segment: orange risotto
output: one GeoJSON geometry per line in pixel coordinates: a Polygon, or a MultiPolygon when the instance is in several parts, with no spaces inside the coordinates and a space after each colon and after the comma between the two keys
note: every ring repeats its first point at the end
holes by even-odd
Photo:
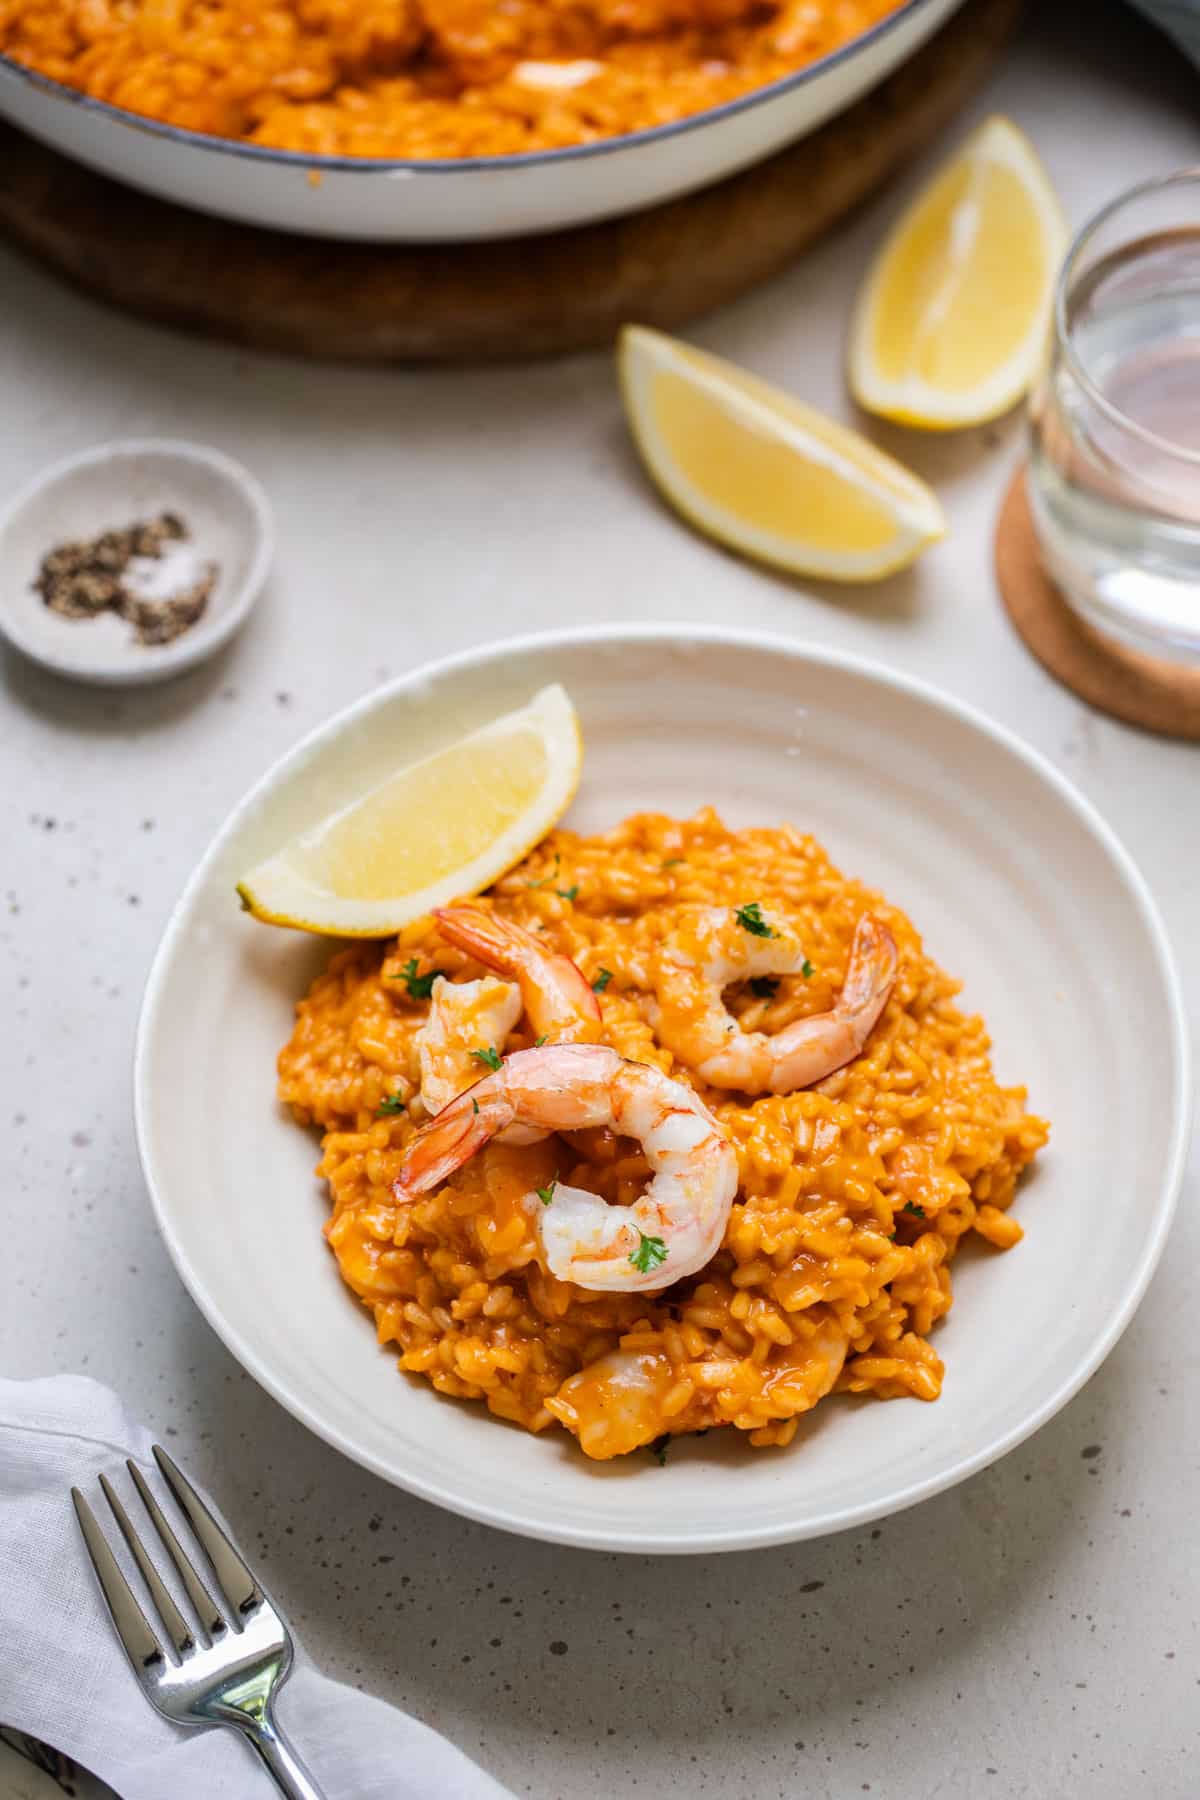
{"type": "Polygon", "coordinates": [[[190,0],[0,0],[0,52],[103,101],[194,131],[307,153],[370,157],[453,158],[508,154],[582,144],[666,123],[721,104],[823,57],[894,10],[900,0],[504,0],[190,0]]]}
{"type": "MultiPolygon", "coordinates": [[[[345,1281],[373,1315],[380,1343],[400,1347],[400,1367],[534,1432],[563,1425],[592,1457],[614,1456],[672,1434],[733,1425],[758,1446],[787,1445],[800,1417],[831,1390],[936,1400],[944,1375],[931,1330],[951,1305],[950,1261],[968,1232],[1005,1251],[1023,1235],[1009,1211],[1019,1173],[1047,1139],[1048,1125],[1025,1111],[1025,1090],[996,1085],[984,1023],[956,1007],[957,984],[931,961],[908,918],[873,892],[840,876],[814,840],[788,827],[730,832],[710,809],[685,822],[641,814],[601,837],[554,832],[482,902],[540,933],[544,944],[573,958],[601,995],[603,1040],[626,1058],[654,1065],[699,1091],[737,1151],[739,1185],[720,1250],[701,1272],[655,1294],[589,1292],[548,1274],[531,1220],[533,1194],[560,1179],[626,1205],[645,1187],[648,1166],[635,1143],[592,1130],[520,1147],[493,1141],[435,1191],[401,1206],[392,1190],[421,1117],[417,1038],[428,1015],[432,972],[472,977],[481,971],[421,919],[386,946],[370,943],[339,951],[298,1007],[295,1031],[280,1057],[280,1092],[300,1123],[319,1127],[333,1211],[325,1230],[345,1281]],[[893,932],[900,966],[888,1005],[857,1060],[805,1091],[750,1099],[701,1084],[657,1042],[646,966],[696,903],[743,909],[750,903],[794,926],[807,951],[803,972],[731,991],[727,1000],[743,1029],[771,1032],[832,1006],[842,985],[857,921],[869,907],[893,932]]],[[[532,1044],[524,1022],[502,1046],[507,1053],[532,1044]]]]}

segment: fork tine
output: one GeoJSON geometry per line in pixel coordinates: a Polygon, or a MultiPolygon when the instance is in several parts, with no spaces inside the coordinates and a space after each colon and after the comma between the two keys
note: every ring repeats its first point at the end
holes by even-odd
{"type": "Polygon", "coordinates": [[[147,1587],[160,1619],[181,1657],[195,1642],[193,1633],[161,1579],[136,1532],[120,1499],[105,1476],[101,1474],[99,1478],[101,1487],[112,1513],[147,1587]]]}
{"type": "Polygon", "coordinates": [[[227,1628],[225,1619],[163,1513],[137,1465],[130,1459],[127,1466],[143,1504],[159,1537],[175,1565],[202,1626],[210,1639],[220,1636],[227,1628]]]}
{"type": "Polygon", "coordinates": [[[240,1620],[262,1602],[263,1596],[256,1579],[191,1484],[161,1447],[155,1443],[152,1447],[156,1461],[174,1496],[206,1553],[216,1575],[220,1587],[233,1612],[235,1628],[241,1630],[240,1620]]]}
{"type": "Polygon", "coordinates": [[[119,1638],[137,1674],[156,1663],[166,1664],[165,1653],[133,1594],[85,1498],[77,1487],[72,1487],[71,1494],[84,1542],[119,1638]]]}

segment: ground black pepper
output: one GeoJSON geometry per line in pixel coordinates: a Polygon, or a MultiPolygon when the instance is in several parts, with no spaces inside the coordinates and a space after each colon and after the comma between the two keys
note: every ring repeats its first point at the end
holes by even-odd
{"type": "Polygon", "coordinates": [[[131,564],[142,558],[142,576],[147,564],[163,560],[172,544],[190,543],[190,533],[184,520],[166,511],[157,518],[106,531],[94,539],[66,542],[51,549],[43,558],[33,586],[52,612],[71,620],[91,619],[110,610],[130,622],[138,642],[150,647],[166,645],[192,627],[204,613],[220,569],[215,562],[199,565],[187,555],[179,586],[161,594],[162,581],[140,582],[131,564]]]}

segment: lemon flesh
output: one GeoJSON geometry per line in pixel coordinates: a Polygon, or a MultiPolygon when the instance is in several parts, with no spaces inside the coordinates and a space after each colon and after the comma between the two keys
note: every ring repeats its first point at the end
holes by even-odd
{"type": "Polygon", "coordinates": [[[867,277],[852,328],[849,371],[853,395],[866,409],[903,422],[937,430],[980,422],[1009,409],[1031,385],[1042,352],[1055,279],[1067,241],[1066,226],[1048,179],[1029,141],[1005,118],[989,119],[921,193],[890,234],[867,277]]]}
{"type": "Polygon", "coordinates": [[[258,919],[310,931],[347,936],[385,936],[439,904],[482,889],[520,859],[562,817],[578,786],[582,753],[578,719],[566,692],[558,685],[541,690],[528,705],[388,778],[257,866],[237,887],[244,904],[258,919]]]}
{"type": "Polygon", "coordinates": [[[853,432],[738,367],[646,328],[627,327],[620,338],[620,373],[631,430],[652,477],[672,504],[694,525],[737,550],[796,572],[846,580],[869,580],[903,566],[945,531],[937,499],[918,479],[853,432]]]}

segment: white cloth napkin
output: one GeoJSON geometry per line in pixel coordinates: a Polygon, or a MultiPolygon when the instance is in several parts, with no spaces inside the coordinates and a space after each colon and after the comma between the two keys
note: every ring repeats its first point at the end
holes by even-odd
{"type": "MultiPolygon", "coordinates": [[[[107,1531],[112,1523],[99,1492],[98,1475],[104,1471],[128,1500],[124,1459],[131,1455],[159,1485],[149,1433],[129,1418],[113,1392],[83,1376],[60,1376],[27,1382],[0,1380],[0,1722],[43,1739],[109,1783],[124,1800],[264,1800],[276,1790],[237,1733],[224,1729],[189,1729],[170,1725],[144,1699],[114,1633],[76,1524],[68,1489],[80,1485],[107,1531]]],[[[385,1703],[328,1679],[314,1669],[298,1646],[293,1674],[278,1695],[278,1718],[330,1800],[512,1800],[505,1789],[432,1730],[385,1703]]]]}

